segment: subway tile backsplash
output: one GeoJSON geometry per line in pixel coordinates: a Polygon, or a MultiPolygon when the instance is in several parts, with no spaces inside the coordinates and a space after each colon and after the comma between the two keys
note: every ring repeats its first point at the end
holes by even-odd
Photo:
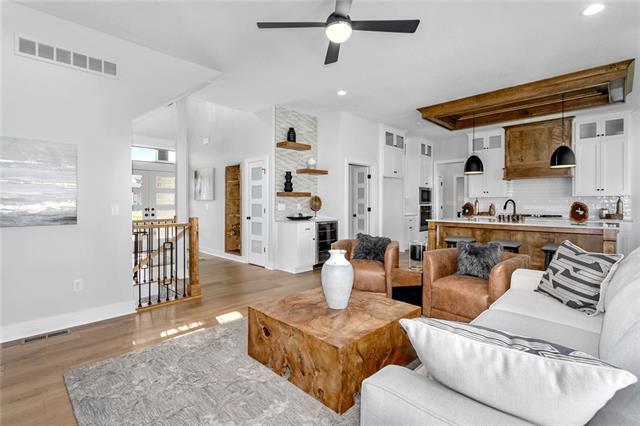
{"type": "MultiPolygon", "coordinates": [[[[517,204],[518,213],[543,214],[560,214],[567,218],[570,206],[574,201],[582,201],[590,207],[590,218],[597,219],[601,208],[606,208],[615,213],[618,196],[586,197],[572,197],[572,178],[550,178],[548,179],[537,179],[515,180],[507,182],[508,197],[502,198],[479,198],[480,211],[487,211],[491,202],[495,204],[497,213],[502,213],[504,202],[511,197],[517,204]]],[[[630,219],[632,215],[632,202],[630,196],[623,196],[624,210],[625,219],[630,219]]],[[[472,202],[476,199],[466,199],[472,202]]],[[[507,209],[510,211],[511,205],[507,209]]]]}

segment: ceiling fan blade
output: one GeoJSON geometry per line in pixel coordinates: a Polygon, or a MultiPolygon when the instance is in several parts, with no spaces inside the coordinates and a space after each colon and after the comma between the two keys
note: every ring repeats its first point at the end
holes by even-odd
{"type": "Polygon", "coordinates": [[[325,27],[326,23],[322,22],[258,22],[257,24],[258,28],[263,29],[288,28],[296,28],[319,27],[325,27]]]}
{"type": "Polygon", "coordinates": [[[421,21],[417,19],[415,20],[378,20],[356,21],[351,22],[353,30],[366,31],[391,32],[408,33],[414,33],[421,21]]]}
{"type": "Polygon", "coordinates": [[[336,0],[335,14],[346,17],[348,16],[350,11],[353,0],[336,0]]]}
{"type": "Polygon", "coordinates": [[[339,43],[330,42],[328,48],[324,64],[326,65],[329,64],[337,62],[339,53],[340,45],[339,43]]]}

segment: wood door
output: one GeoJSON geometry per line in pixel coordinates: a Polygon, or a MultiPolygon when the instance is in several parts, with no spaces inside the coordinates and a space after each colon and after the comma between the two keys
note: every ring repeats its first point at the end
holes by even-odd
{"type": "Polygon", "coordinates": [[[369,234],[369,194],[370,190],[369,185],[370,180],[369,175],[369,170],[367,166],[350,165],[350,184],[350,213],[351,217],[349,231],[350,238],[354,238],[359,233],[369,234]]]}
{"type": "Polygon", "coordinates": [[[241,169],[239,164],[225,167],[225,252],[236,255],[242,255],[242,215],[241,182],[241,169]]]}
{"type": "Polygon", "coordinates": [[[265,266],[267,258],[268,232],[267,234],[268,221],[266,203],[268,195],[268,188],[266,176],[266,165],[264,160],[248,162],[248,177],[249,199],[248,207],[249,215],[247,215],[249,232],[249,254],[248,259],[249,263],[260,266],[265,266]]]}

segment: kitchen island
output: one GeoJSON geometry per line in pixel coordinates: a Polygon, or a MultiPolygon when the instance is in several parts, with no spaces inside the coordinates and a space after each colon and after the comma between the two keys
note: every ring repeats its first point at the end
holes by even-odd
{"type": "Polygon", "coordinates": [[[440,248],[446,248],[445,238],[452,236],[462,236],[474,238],[478,243],[485,243],[495,240],[512,240],[521,242],[520,253],[529,255],[531,259],[531,267],[537,269],[544,269],[544,254],[541,247],[548,243],[560,244],[563,240],[568,240],[588,251],[606,253],[617,253],[617,246],[618,224],[595,221],[579,225],[573,223],[568,220],[552,220],[532,218],[526,218],[520,223],[499,222],[494,218],[474,217],[456,219],[432,220],[428,221],[429,238],[428,243],[428,250],[440,248]]]}

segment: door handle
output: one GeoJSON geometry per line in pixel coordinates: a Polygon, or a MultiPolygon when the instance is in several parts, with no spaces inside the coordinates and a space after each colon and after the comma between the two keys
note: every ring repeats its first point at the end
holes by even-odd
{"type": "Polygon", "coordinates": [[[352,217],[354,217],[354,218],[358,216],[355,214],[353,214],[352,217]]]}
{"type": "Polygon", "coordinates": [[[251,218],[252,217],[248,216],[247,215],[246,220],[251,220],[251,218]]]}

